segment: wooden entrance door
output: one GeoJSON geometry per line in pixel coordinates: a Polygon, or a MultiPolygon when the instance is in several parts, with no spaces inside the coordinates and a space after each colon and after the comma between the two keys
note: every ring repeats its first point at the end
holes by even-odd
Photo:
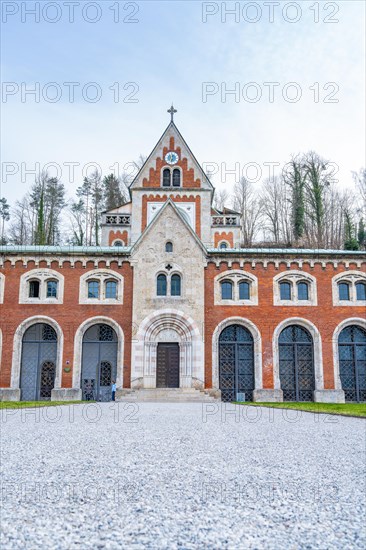
{"type": "Polygon", "coordinates": [[[159,343],[157,350],[157,375],[156,388],[179,388],[179,344],[173,343],[159,343]]]}

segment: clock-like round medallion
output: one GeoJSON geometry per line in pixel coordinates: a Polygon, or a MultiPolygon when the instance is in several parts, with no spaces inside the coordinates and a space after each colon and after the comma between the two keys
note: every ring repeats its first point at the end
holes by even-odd
{"type": "Polygon", "coordinates": [[[179,159],[179,157],[177,153],[173,151],[169,151],[165,156],[165,160],[168,164],[173,165],[177,163],[179,159]]]}

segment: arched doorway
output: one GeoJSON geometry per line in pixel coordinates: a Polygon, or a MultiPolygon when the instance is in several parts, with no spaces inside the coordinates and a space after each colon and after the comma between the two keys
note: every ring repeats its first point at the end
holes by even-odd
{"type": "Polygon", "coordinates": [[[219,338],[219,385],[221,392],[222,401],[230,402],[238,400],[253,401],[253,391],[255,387],[254,362],[254,343],[252,334],[243,326],[234,324],[229,326],[222,331],[219,338]]]}
{"type": "Polygon", "coordinates": [[[366,331],[362,328],[356,325],[352,325],[345,328],[340,332],[338,340],[339,358],[339,371],[342,387],[345,393],[345,400],[355,402],[366,401],[366,331]]]}
{"type": "Polygon", "coordinates": [[[20,379],[21,399],[24,401],[51,400],[51,392],[54,387],[56,373],[57,347],[58,344],[56,331],[49,325],[45,323],[37,323],[28,328],[24,334],[22,341],[21,375],[20,379]]]}
{"type": "Polygon", "coordinates": [[[315,389],[314,362],[313,340],[311,335],[304,327],[297,325],[290,325],[282,331],[279,337],[279,371],[281,387],[284,401],[313,401],[314,398],[313,393],[315,389]]]}
{"type": "Polygon", "coordinates": [[[113,380],[116,380],[117,370],[117,363],[118,341],[116,333],[112,327],[106,324],[95,324],[86,331],[83,338],[82,353],[82,365],[81,380],[82,396],[83,400],[107,401],[111,401],[111,385],[113,380]]]}

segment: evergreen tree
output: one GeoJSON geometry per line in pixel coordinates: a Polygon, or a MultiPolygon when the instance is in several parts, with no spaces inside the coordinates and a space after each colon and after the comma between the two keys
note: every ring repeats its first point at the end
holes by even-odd
{"type": "Polygon", "coordinates": [[[346,208],[344,212],[345,224],[345,239],[344,246],[345,250],[359,250],[359,244],[356,238],[355,233],[355,227],[352,218],[351,212],[346,208]]]}
{"type": "Polygon", "coordinates": [[[358,243],[360,248],[363,248],[365,246],[366,242],[366,235],[365,226],[362,218],[361,218],[358,225],[358,230],[357,237],[358,243]]]}
{"type": "Polygon", "coordinates": [[[121,183],[119,179],[114,176],[114,174],[109,174],[103,178],[103,194],[104,206],[107,211],[111,210],[125,204],[125,198],[121,190],[121,183]]]}

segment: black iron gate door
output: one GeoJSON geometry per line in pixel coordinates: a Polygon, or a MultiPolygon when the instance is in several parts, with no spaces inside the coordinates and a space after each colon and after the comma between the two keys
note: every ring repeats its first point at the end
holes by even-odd
{"type": "Polygon", "coordinates": [[[223,330],[219,339],[219,383],[222,401],[230,402],[235,401],[244,397],[237,394],[245,394],[245,401],[252,401],[255,384],[254,365],[254,344],[252,335],[246,328],[239,325],[231,325],[223,330]]]}
{"type": "Polygon", "coordinates": [[[341,332],[338,339],[339,357],[339,364],[340,376],[342,387],[345,393],[345,401],[357,402],[366,401],[366,331],[362,328],[354,325],[345,328],[341,332]]]}
{"type": "Polygon", "coordinates": [[[116,380],[117,370],[117,353],[118,345],[117,336],[113,328],[108,325],[101,324],[99,325],[94,325],[87,330],[83,339],[82,362],[82,372],[81,376],[82,390],[82,396],[83,400],[104,401],[111,401],[111,385],[113,380],[116,380]]]}
{"type": "Polygon", "coordinates": [[[54,386],[56,371],[57,349],[57,336],[55,331],[49,324],[38,323],[28,328],[23,337],[22,346],[21,371],[20,381],[21,397],[22,401],[51,400],[51,392],[54,386]]]}
{"type": "Polygon", "coordinates": [[[313,394],[315,387],[313,350],[313,342],[312,337],[307,330],[295,324],[284,329],[281,333],[279,339],[279,369],[281,387],[284,401],[313,401],[313,394]]]}

